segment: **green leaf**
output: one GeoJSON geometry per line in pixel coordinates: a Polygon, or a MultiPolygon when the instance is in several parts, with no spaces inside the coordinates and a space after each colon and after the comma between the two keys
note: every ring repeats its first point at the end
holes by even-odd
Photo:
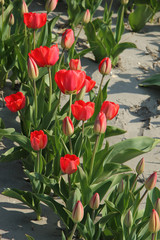
{"type": "Polygon", "coordinates": [[[118,43],[121,39],[121,37],[124,31],[124,19],[123,21],[124,16],[124,12],[125,8],[124,5],[121,5],[118,11],[118,14],[116,26],[115,39],[116,43],[118,43]]]}
{"type": "Polygon", "coordinates": [[[135,11],[129,15],[129,22],[131,27],[133,31],[137,32],[141,30],[149,20],[152,16],[153,15],[153,11],[151,7],[149,5],[145,4],[137,4],[136,7],[135,11]]]}
{"type": "Polygon", "coordinates": [[[118,128],[114,126],[108,126],[107,124],[107,128],[105,134],[105,138],[108,137],[120,135],[126,133],[126,131],[122,129],[118,128]]]}
{"type": "Polygon", "coordinates": [[[24,235],[27,237],[27,240],[36,240],[34,238],[27,234],[24,235]]]}
{"type": "Polygon", "coordinates": [[[140,86],[147,87],[152,86],[156,86],[160,87],[160,74],[155,74],[157,75],[154,75],[141,82],[142,83],[138,85],[140,86]]]}
{"type": "Polygon", "coordinates": [[[9,162],[14,161],[18,159],[21,160],[19,159],[24,159],[28,156],[28,152],[24,150],[20,147],[14,147],[12,148],[11,148],[1,155],[0,160],[0,162],[9,162]]]}
{"type": "Polygon", "coordinates": [[[136,48],[136,45],[133,43],[128,42],[124,42],[124,43],[117,44],[113,49],[111,53],[111,54],[114,59],[121,53],[126,49],[131,48],[136,48]]]}
{"type": "Polygon", "coordinates": [[[0,120],[0,129],[4,129],[5,127],[4,123],[1,117],[0,120]]]}

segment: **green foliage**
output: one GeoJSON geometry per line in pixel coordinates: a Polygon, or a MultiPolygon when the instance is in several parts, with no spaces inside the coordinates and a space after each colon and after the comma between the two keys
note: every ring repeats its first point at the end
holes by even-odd
{"type": "Polygon", "coordinates": [[[160,87],[160,74],[155,74],[157,75],[154,75],[142,81],[139,85],[139,86],[144,87],[160,87]]]}

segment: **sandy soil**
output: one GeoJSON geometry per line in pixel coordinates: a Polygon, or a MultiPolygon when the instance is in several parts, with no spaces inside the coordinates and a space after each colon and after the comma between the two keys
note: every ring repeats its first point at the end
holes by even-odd
{"type": "MultiPolygon", "coordinates": [[[[122,140],[138,136],[147,136],[155,138],[160,138],[160,93],[159,89],[143,88],[138,86],[141,80],[160,71],[160,53],[159,49],[160,35],[160,24],[156,23],[152,25],[149,23],[144,27],[140,33],[133,33],[126,21],[125,25],[126,29],[121,41],[129,41],[137,44],[137,49],[130,49],[123,52],[120,57],[119,67],[112,70],[111,79],[108,90],[108,100],[113,101],[119,104],[120,108],[118,116],[109,123],[128,131],[124,134],[117,137],[112,137],[109,141],[111,145],[122,140]]],[[[61,239],[61,231],[57,226],[58,217],[51,212],[49,208],[43,205],[42,219],[39,222],[35,221],[35,214],[28,208],[16,200],[0,195],[0,239],[10,239],[21,240],[26,239],[25,234],[29,234],[38,240],[61,239]]],[[[27,190],[31,188],[23,178],[24,176],[20,161],[17,158],[16,162],[0,164],[0,193],[4,188],[11,187],[27,190]]],[[[146,166],[144,175],[146,177],[156,170],[158,171],[158,181],[157,186],[160,186],[159,164],[160,162],[160,146],[158,145],[154,150],[144,155],[146,166]]],[[[100,83],[101,77],[98,70],[98,64],[93,61],[94,56],[90,53],[85,56],[82,60],[82,65],[87,74],[91,76],[97,83],[97,87],[100,83]]],[[[10,112],[6,107],[2,109],[2,103],[0,109],[0,115],[3,119],[6,127],[13,127],[18,131],[20,130],[17,115],[10,112]]],[[[64,8],[64,4],[60,1],[55,12],[51,13],[50,17],[60,12],[61,16],[58,24],[63,23],[66,18],[63,14],[64,8]]],[[[4,138],[0,145],[0,155],[14,144],[4,138]]],[[[41,2],[34,2],[30,9],[44,10],[43,1],[41,2]]],[[[128,162],[129,165],[134,169],[141,156],[128,162]]],[[[9,83],[4,92],[5,96],[11,93],[10,85],[9,83]]],[[[80,44],[85,37],[83,33],[80,36],[80,44]]],[[[97,14],[100,16],[103,8],[101,6],[97,14]]]]}

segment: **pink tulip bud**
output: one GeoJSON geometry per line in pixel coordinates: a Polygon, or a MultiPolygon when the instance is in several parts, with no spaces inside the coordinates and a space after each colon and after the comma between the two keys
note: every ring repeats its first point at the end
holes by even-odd
{"type": "Polygon", "coordinates": [[[70,49],[74,42],[75,38],[74,39],[74,34],[72,29],[67,29],[62,35],[61,44],[62,48],[69,49],[70,49]]]}
{"type": "Polygon", "coordinates": [[[25,1],[23,0],[22,7],[21,8],[21,12],[22,16],[25,14],[23,13],[28,13],[28,7],[25,1]]]}
{"type": "Polygon", "coordinates": [[[11,12],[9,19],[9,25],[12,26],[14,25],[14,16],[11,12]]]}
{"type": "Polygon", "coordinates": [[[4,0],[0,0],[1,5],[4,5],[4,0]]]}
{"type": "Polygon", "coordinates": [[[87,23],[86,24],[90,21],[90,13],[89,9],[87,9],[84,15],[83,19],[83,23],[87,23]]]}
{"type": "Polygon", "coordinates": [[[62,127],[63,131],[63,133],[67,136],[71,136],[74,132],[74,128],[71,118],[70,120],[70,116],[69,118],[68,116],[64,118],[62,127]]]}
{"type": "Polygon", "coordinates": [[[128,226],[128,228],[132,226],[133,218],[132,219],[132,214],[131,210],[129,210],[126,215],[124,219],[124,223],[127,228],[128,226]]]}
{"type": "Polygon", "coordinates": [[[53,11],[56,7],[58,2],[58,0],[47,0],[45,6],[46,11],[49,12],[53,11]]]}
{"type": "Polygon", "coordinates": [[[94,210],[99,208],[100,202],[100,197],[98,193],[95,193],[92,197],[89,204],[90,208],[94,209],[94,210]]]}
{"type": "Polygon", "coordinates": [[[154,172],[153,174],[149,176],[145,182],[145,186],[146,190],[150,190],[154,188],[156,184],[157,178],[157,172],[154,172]]]}
{"type": "Polygon", "coordinates": [[[150,217],[149,224],[149,230],[151,233],[155,233],[159,231],[160,229],[160,222],[158,214],[155,209],[153,209],[150,217]]]}
{"type": "Polygon", "coordinates": [[[104,112],[99,112],[98,116],[96,118],[94,125],[94,131],[97,133],[105,133],[107,125],[106,117],[104,112]]]}
{"type": "Polygon", "coordinates": [[[37,65],[34,60],[33,58],[29,57],[28,62],[28,75],[30,78],[31,79],[36,79],[39,75],[39,71],[37,65]]]}
{"type": "Polygon", "coordinates": [[[84,214],[84,209],[82,204],[81,201],[77,201],[77,202],[74,207],[72,214],[72,218],[75,223],[81,222],[83,218],[84,214]]]}
{"type": "Polygon", "coordinates": [[[144,163],[144,158],[142,158],[138,163],[136,167],[136,171],[138,175],[142,174],[144,171],[145,161],[144,163]]]}
{"type": "Polygon", "coordinates": [[[122,193],[124,190],[124,184],[123,179],[122,179],[118,186],[118,190],[117,188],[118,193],[122,193]]]}
{"type": "Polygon", "coordinates": [[[107,57],[103,59],[102,60],[99,65],[99,71],[102,75],[106,75],[110,74],[112,66],[110,58],[107,57]]]}
{"type": "Polygon", "coordinates": [[[160,217],[160,198],[158,198],[155,204],[155,209],[160,217]]]}
{"type": "Polygon", "coordinates": [[[71,70],[81,70],[82,66],[81,68],[81,63],[80,59],[71,59],[69,65],[71,70]]]}

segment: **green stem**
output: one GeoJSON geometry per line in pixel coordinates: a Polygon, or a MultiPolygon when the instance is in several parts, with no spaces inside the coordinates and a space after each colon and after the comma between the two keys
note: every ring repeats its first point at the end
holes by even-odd
{"type": "Polygon", "coordinates": [[[95,210],[93,210],[92,213],[92,220],[94,223],[95,215],[95,210]]]}
{"type": "Polygon", "coordinates": [[[60,69],[61,63],[64,55],[65,49],[66,48],[63,48],[61,56],[59,60],[58,67],[58,72],[60,69]]]}
{"type": "Polygon", "coordinates": [[[108,11],[109,13],[110,14],[113,2],[113,0],[111,0],[108,11]]]}
{"type": "MultiPolygon", "coordinates": [[[[3,1],[1,1],[2,13],[2,28],[3,28],[4,15],[4,14],[3,1]]],[[[4,30],[2,30],[2,31],[3,31],[4,30]]]]}
{"type": "Polygon", "coordinates": [[[84,121],[82,119],[82,140],[84,137],[84,121]]]}
{"type": "Polygon", "coordinates": [[[133,217],[134,216],[135,216],[137,210],[141,202],[145,196],[147,194],[148,190],[146,190],[139,201],[137,205],[135,210],[134,211],[133,217]]]}
{"type": "Polygon", "coordinates": [[[72,94],[70,94],[70,98],[69,111],[69,116],[71,119],[71,111],[72,99],[72,94]]]}
{"type": "Polygon", "coordinates": [[[130,191],[132,192],[132,191],[134,187],[136,182],[139,175],[138,173],[133,183],[130,191]]]}
{"type": "Polygon", "coordinates": [[[89,178],[90,182],[91,180],[93,169],[95,156],[97,149],[99,141],[100,135],[101,134],[99,134],[96,139],[95,145],[94,148],[92,157],[90,167],[89,178]]]}
{"type": "Polygon", "coordinates": [[[151,240],[155,240],[155,237],[154,239],[155,234],[153,233],[152,232],[151,240]]]}
{"type": "Polygon", "coordinates": [[[26,136],[28,136],[28,131],[25,120],[21,111],[22,110],[19,110],[20,116],[21,119],[23,123],[26,136]]]}
{"type": "Polygon", "coordinates": [[[155,234],[155,239],[153,240],[157,240],[157,231],[155,234]]]}
{"type": "Polygon", "coordinates": [[[102,85],[105,75],[102,75],[101,83],[100,84],[98,94],[99,96],[102,86],[102,85]]]}
{"type": "Polygon", "coordinates": [[[117,43],[119,42],[121,38],[122,33],[121,29],[122,31],[122,27],[124,15],[125,6],[123,4],[122,7],[122,12],[121,10],[120,20],[118,24],[118,33],[115,40],[116,40],[116,44],[117,43]]]}
{"type": "Polygon", "coordinates": [[[35,29],[34,31],[34,50],[35,48],[35,29]]]}
{"type": "Polygon", "coordinates": [[[37,154],[37,167],[36,172],[39,173],[40,173],[40,151],[38,151],[37,154]]]}
{"type": "Polygon", "coordinates": [[[71,138],[69,135],[69,140],[70,150],[70,154],[73,154],[73,150],[71,138]]]}
{"type": "Polygon", "coordinates": [[[52,91],[52,84],[51,73],[51,69],[52,68],[48,67],[49,81],[49,98],[48,109],[49,113],[51,109],[51,105],[52,91]]]}
{"type": "Polygon", "coordinates": [[[76,44],[79,36],[83,28],[83,24],[82,24],[79,31],[77,35],[74,43],[74,48],[76,44]]]}
{"type": "Polygon", "coordinates": [[[69,189],[69,194],[71,191],[71,181],[69,173],[68,175],[68,179],[69,189]]]}
{"type": "Polygon", "coordinates": [[[36,82],[37,81],[33,80],[34,84],[34,94],[35,108],[35,114],[34,119],[35,117],[35,129],[37,127],[37,123],[36,125],[37,121],[37,95],[36,82]]]}
{"type": "Polygon", "coordinates": [[[41,214],[40,213],[36,213],[37,217],[37,220],[40,221],[41,219],[41,214]]]}
{"type": "Polygon", "coordinates": [[[72,230],[71,235],[66,239],[68,240],[72,240],[72,239],[77,227],[77,223],[76,222],[72,230]]]}
{"type": "Polygon", "coordinates": [[[24,25],[25,37],[27,36],[27,31],[25,23],[24,25]]]}

